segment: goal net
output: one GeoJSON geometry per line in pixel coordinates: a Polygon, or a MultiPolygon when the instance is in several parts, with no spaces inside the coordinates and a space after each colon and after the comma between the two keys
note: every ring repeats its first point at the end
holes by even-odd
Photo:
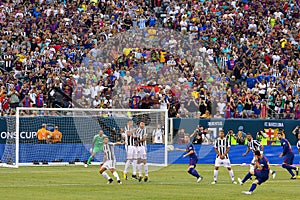
{"type": "MultiPolygon", "coordinates": [[[[138,127],[140,122],[144,122],[147,132],[147,160],[149,165],[158,166],[163,166],[167,165],[167,139],[168,134],[164,134],[164,140],[162,144],[153,144],[152,137],[153,132],[159,125],[164,133],[168,133],[168,119],[167,110],[141,109],[85,109],[37,108],[17,108],[16,117],[6,118],[7,134],[8,134],[0,152],[1,165],[8,167],[16,167],[24,165],[32,166],[37,165],[61,165],[76,164],[81,165],[85,163],[91,155],[90,150],[92,146],[93,137],[99,133],[99,130],[103,130],[104,134],[108,136],[111,142],[124,141],[124,129],[128,121],[132,119],[134,127],[138,127]],[[44,134],[37,134],[38,130],[44,134]],[[62,133],[60,139],[58,131],[62,133]]],[[[115,152],[117,165],[123,165],[126,160],[126,154],[125,145],[115,146],[115,152]]],[[[91,164],[97,164],[103,160],[103,155],[101,151],[95,157],[91,164]]]]}

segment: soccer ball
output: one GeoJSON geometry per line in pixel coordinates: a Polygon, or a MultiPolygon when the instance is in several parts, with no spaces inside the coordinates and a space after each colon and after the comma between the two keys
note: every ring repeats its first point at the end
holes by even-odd
{"type": "Polygon", "coordinates": [[[46,138],[51,139],[52,137],[52,135],[50,134],[46,136],[48,137],[46,138]]]}
{"type": "Polygon", "coordinates": [[[86,164],[84,164],[84,167],[87,168],[89,166],[86,164]]]}
{"type": "Polygon", "coordinates": [[[174,146],[172,145],[168,145],[167,147],[167,151],[174,151],[174,146]]]}

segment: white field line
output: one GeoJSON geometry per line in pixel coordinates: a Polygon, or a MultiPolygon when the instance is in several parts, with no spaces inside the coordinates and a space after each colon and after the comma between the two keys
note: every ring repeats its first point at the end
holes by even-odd
{"type": "MultiPolygon", "coordinates": [[[[91,186],[104,186],[108,184],[102,183],[97,184],[83,183],[56,183],[50,184],[52,183],[46,183],[41,185],[41,183],[34,185],[36,184],[23,184],[25,183],[17,184],[7,184],[6,182],[6,184],[2,186],[0,184],[0,188],[18,188],[31,187],[61,187],[59,186],[68,187],[91,186]]],[[[151,181],[147,183],[146,184],[151,185],[203,185],[210,185],[210,182],[205,182],[197,183],[192,181],[180,182],[170,181],[172,182],[159,182],[151,181]]],[[[272,185],[280,183],[292,183],[294,184],[284,185],[280,185],[280,187],[299,187],[299,182],[296,180],[278,180],[274,179],[276,180],[271,180],[267,181],[264,185],[272,185]]],[[[229,181],[219,181],[216,185],[212,185],[210,186],[215,187],[219,185],[232,185],[233,187],[242,188],[248,188],[247,183],[243,186],[238,185],[234,185],[229,181]]],[[[130,181],[123,181],[123,184],[126,185],[126,182],[130,183],[127,185],[146,185],[144,184],[146,183],[140,183],[134,180],[130,181]]],[[[114,185],[118,185],[115,183],[111,184],[114,185]]],[[[248,185],[252,184],[251,183],[250,181],[248,185]]]]}
{"type": "MultiPolygon", "coordinates": [[[[56,173],[61,171],[57,169],[52,171],[46,170],[28,171],[29,172],[23,171],[10,171],[2,170],[1,169],[0,174],[33,174],[50,173],[56,173]]],[[[63,169],[64,173],[81,173],[79,172],[86,173],[98,173],[99,169],[97,168],[93,168],[93,169],[72,170],[68,171],[64,170],[63,169]]],[[[213,172],[213,168],[209,168],[211,169],[204,169],[206,170],[198,169],[199,172],[213,172]]],[[[171,169],[173,170],[168,170],[168,172],[182,172],[186,170],[171,169]]],[[[247,169],[243,170],[238,170],[233,168],[234,172],[247,172],[247,169]]],[[[162,170],[163,169],[151,170],[151,168],[149,168],[149,172],[153,172],[162,170]]],[[[117,167],[117,172],[123,172],[123,169],[118,169],[117,167]]],[[[282,171],[284,171],[283,169],[282,171]]]]}

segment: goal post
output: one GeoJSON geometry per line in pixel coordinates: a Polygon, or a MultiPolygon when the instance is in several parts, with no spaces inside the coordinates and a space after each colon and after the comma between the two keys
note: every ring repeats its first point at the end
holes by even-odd
{"type": "Polygon", "coordinates": [[[17,155],[18,145],[16,142],[17,141],[16,132],[16,117],[14,116],[2,116],[4,117],[0,117],[0,130],[1,128],[0,135],[0,166],[13,168],[17,168],[18,166],[18,159],[16,159],[17,155]]]}
{"type": "MultiPolygon", "coordinates": [[[[16,110],[16,116],[6,120],[7,126],[7,137],[4,145],[4,149],[0,154],[0,166],[7,167],[32,166],[54,166],[74,164],[82,165],[86,162],[90,155],[90,150],[93,138],[97,134],[101,128],[108,137],[111,142],[123,141],[124,129],[129,119],[132,120],[136,128],[141,121],[145,122],[147,133],[147,159],[150,166],[166,166],[168,161],[168,153],[167,149],[168,135],[168,111],[160,109],[96,109],[74,108],[28,108],[18,107],[16,110]],[[163,127],[164,135],[164,140],[163,144],[152,144],[152,133],[157,128],[157,124],[163,127]],[[38,130],[45,132],[44,138],[38,138],[37,134],[38,130]],[[57,130],[63,134],[61,140],[55,138],[57,130]],[[43,126],[45,130],[40,130],[43,126]]],[[[126,160],[126,152],[124,144],[115,147],[117,165],[123,165],[126,160]]],[[[97,164],[103,160],[103,155],[100,151],[94,158],[93,164],[97,164]]]]}

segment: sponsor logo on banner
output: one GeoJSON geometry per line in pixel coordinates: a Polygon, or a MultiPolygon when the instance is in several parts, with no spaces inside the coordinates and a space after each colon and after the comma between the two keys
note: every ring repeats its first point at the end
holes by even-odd
{"type": "Polygon", "coordinates": [[[224,123],[223,121],[209,121],[208,124],[209,127],[208,130],[211,134],[210,133],[210,138],[208,138],[212,140],[217,137],[220,130],[223,129],[224,123]]]}
{"type": "Polygon", "coordinates": [[[267,127],[280,128],[284,128],[284,123],[280,122],[264,122],[264,126],[267,127]]]}
{"type": "Polygon", "coordinates": [[[278,128],[272,129],[274,128],[265,128],[264,131],[268,136],[270,138],[276,138],[277,136],[277,134],[279,130],[278,128]]]}
{"type": "MultiPolygon", "coordinates": [[[[19,138],[22,139],[32,139],[36,138],[36,132],[20,132],[19,138]]],[[[7,139],[11,139],[16,138],[16,132],[6,132],[4,131],[0,133],[0,138],[5,140],[7,139]]]]}
{"type": "Polygon", "coordinates": [[[276,143],[277,139],[277,135],[279,131],[279,129],[284,128],[284,123],[280,122],[264,122],[264,126],[265,126],[264,132],[268,135],[268,142],[272,144],[273,146],[276,143]]]}
{"type": "MultiPolygon", "coordinates": [[[[19,135],[19,138],[23,140],[25,140],[36,139],[37,137],[36,131],[21,131],[19,135]]],[[[16,137],[16,132],[0,131],[0,139],[4,140],[11,139],[17,138],[16,137]]],[[[49,131],[53,132],[54,130],[54,125],[52,124],[46,124],[46,129],[49,131]]]]}
{"type": "Polygon", "coordinates": [[[218,126],[216,127],[222,126],[223,128],[224,123],[223,125],[223,121],[210,121],[209,123],[208,121],[208,126],[211,126],[209,127],[214,126],[218,126]]]}

